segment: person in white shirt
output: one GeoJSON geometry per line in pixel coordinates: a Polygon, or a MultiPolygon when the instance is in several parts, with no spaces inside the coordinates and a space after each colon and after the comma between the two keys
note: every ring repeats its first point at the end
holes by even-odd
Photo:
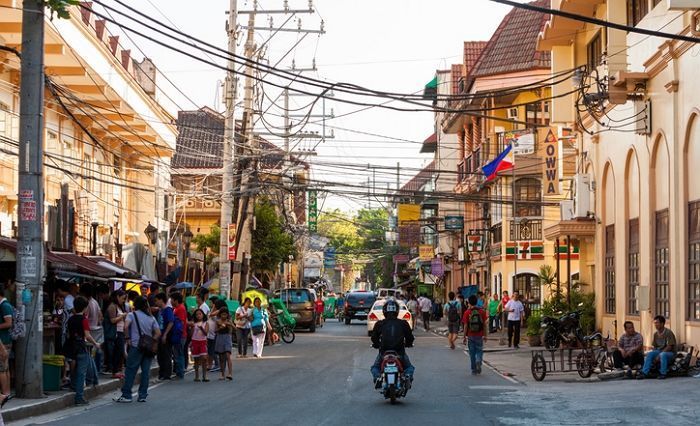
{"type": "Polygon", "coordinates": [[[418,300],[418,302],[421,312],[425,331],[429,331],[430,327],[429,323],[432,305],[432,301],[427,297],[425,295],[421,295],[418,300]]]}
{"type": "Polygon", "coordinates": [[[522,303],[519,299],[520,297],[518,291],[514,291],[512,297],[505,306],[504,311],[508,313],[508,347],[514,346],[515,349],[519,349],[520,333],[521,326],[524,321],[524,307],[522,303]]]}
{"type": "Polygon", "coordinates": [[[210,312],[210,308],[208,304],[207,303],[207,297],[209,292],[208,289],[202,288],[201,288],[197,294],[196,297],[196,301],[198,305],[198,308],[202,310],[206,317],[208,317],[210,312]]]}

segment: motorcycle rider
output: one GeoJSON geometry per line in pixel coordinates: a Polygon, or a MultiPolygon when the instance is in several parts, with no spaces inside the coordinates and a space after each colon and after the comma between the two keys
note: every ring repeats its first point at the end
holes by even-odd
{"type": "Polygon", "coordinates": [[[395,351],[399,356],[404,369],[404,373],[407,380],[412,381],[413,374],[415,369],[405,351],[405,347],[412,347],[414,340],[411,328],[406,321],[398,319],[399,307],[398,303],[393,299],[389,299],[383,306],[384,319],[377,322],[374,327],[371,335],[372,347],[380,350],[371,369],[371,373],[375,382],[375,388],[381,388],[381,364],[383,357],[385,351],[395,351]]]}

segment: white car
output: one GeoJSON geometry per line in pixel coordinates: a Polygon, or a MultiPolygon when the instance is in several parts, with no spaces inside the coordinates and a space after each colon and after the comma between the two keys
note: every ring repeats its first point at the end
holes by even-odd
{"type": "MultiPolygon", "coordinates": [[[[367,319],[368,335],[371,336],[374,327],[377,322],[384,319],[383,308],[384,305],[388,299],[379,299],[373,304],[367,319]]],[[[399,306],[399,313],[398,318],[406,321],[412,329],[412,322],[411,320],[412,316],[404,302],[400,300],[396,300],[399,306]]]]}

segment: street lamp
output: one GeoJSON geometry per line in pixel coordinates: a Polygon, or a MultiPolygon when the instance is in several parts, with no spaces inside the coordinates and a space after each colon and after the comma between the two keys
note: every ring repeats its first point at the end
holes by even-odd
{"type": "Polygon", "coordinates": [[[99,223],[95,221],[91,223],[92,232],[91,243],[91,256],[96,256],[97,254],[97,229],[99,225],[99,223]]]}
{"type": "Polygon", "coordinates": [[[144,233],[147,237],[150,244],[156,244],[157,240],[158,229],[152,225],[151,224],[149,220],[148,225],[144,230],[144,233]]]}
{"type": "Polygon", "coordinates": [[[184,251],[185,272],[184,276],[186,281],[187,279],[188,269],[189,263],[190,245],[193,237],[193,233],[187,228],[184,233],[181,235],[181,239],[184,251]]]}

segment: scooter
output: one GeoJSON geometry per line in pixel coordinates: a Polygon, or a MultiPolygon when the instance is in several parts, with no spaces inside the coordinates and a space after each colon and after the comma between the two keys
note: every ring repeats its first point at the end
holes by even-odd
{"type": "Polygon", "coordinates": [[[542,327],[545,329],[544,334],[544,342],[545,348],[550,350],[559,348],[561,343],[572,344],[576,343],[580,346],[584,346],[584,336],[583,331],[580,325],[580,321],[581,311],[574,311],[557,318],[546,316],[542,317],[542,327]]]}
{"type": "Polygon", "coordinates": [[[384,399],[390,399],[391,404],[395,404],[398,398],[405,397],[411,386],[411,379],[406,376],[398,353],[394,351],[385,351],[381,364],[381,378],[382,382],[378,392],[383,393],[384,399]]]}

